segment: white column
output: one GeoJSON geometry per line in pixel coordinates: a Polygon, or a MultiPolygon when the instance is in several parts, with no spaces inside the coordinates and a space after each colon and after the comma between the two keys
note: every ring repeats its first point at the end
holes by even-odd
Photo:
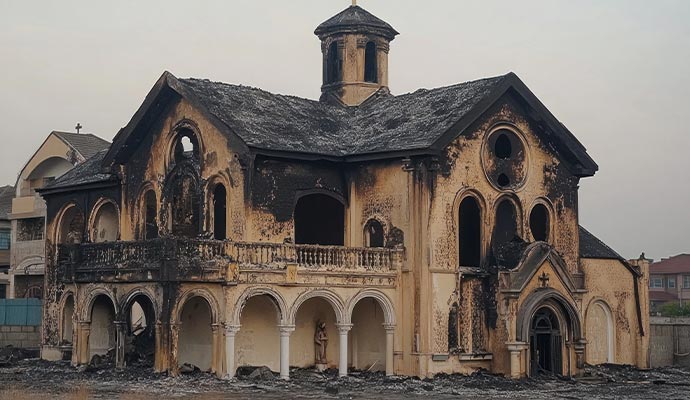
{"type": "MultiPolygon", "coordinates": [[[[518,379],[522,377],[522,364],[521,355],[528,347],[527,343],[523,342],[510,342],[506,344],[508,349],[510,353],[510,375],[512,379],[518,379]]],[[[527,371],[527,366],[525,366],[525,367],[527,371]]]]}
{"type": "Polygon", "coordinates": [[[225,347],[226,369],[226,373],[225,378],[230,379],[234,378],[236,370],[235,363],[235,337],[237,333],[240,329],[240,325],[225,325],[225,347]]]}
{"type": "Polygon", "coordinates": [[[279,325],[280,335],[280,378],[284,380],[289,380],[289,356],[290,354],[289,341],[291,333],[295,330],[295,325],[279,325]]]}
{"type": "Polygon", "coordinates": [[[340,324],[336,325],[339,332],[339,377],[347,376],[348,372],[348,334],[351,329],[353,325],[351,324],[340,324]]]}
{"type": "Polygon", "coordinates": [[[395,374],[394,363],[394,337],[395,325],[384,324],[384,328],[386,332],[386,365],[385,363],[386,371],[386,376],[391,376],[395,374]]]}

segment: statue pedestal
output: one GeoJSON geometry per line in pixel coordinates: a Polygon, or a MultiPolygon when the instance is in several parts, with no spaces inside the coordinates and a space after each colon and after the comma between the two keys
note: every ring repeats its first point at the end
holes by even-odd
{"type": "Polygon", "coordinates": [[[327,364],[317,363],[316,362],[315,367],[316,371],[321,372],[323,372],[328,369],[328,365],[327,364]]]}

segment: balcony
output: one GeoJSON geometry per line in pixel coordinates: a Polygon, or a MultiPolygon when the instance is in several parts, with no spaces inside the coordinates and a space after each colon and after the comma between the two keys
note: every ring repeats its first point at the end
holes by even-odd
{"type": "Polygon", "coordinates": [[[220,282],[230,284],[257,281],[262,274],[261,282],[297,284],[301,281],[298,277],[309,277],[309,283],[316,283],[320,275],[322,283],[335,284],[342,278],[355,285],[358,279],[378,280],[383,285],[390,285],[402,267],[404,249],[369,248],[265,243],[255,243],[168,238],[134,242],[120,242],[74,245],[60,245],[58,251],[58,272],[62,281],[91,282],[184,281],[220,282]]]}

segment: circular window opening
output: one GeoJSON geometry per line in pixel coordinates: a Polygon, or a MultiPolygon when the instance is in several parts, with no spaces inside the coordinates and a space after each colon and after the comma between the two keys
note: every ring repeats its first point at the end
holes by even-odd
{"type": "Polygon", "coordinates": [[[509,186],[510,184],[510,180],[506,174],[500,174],[497,179],[497,182],[499,186],[503,188],[509,186]]]}
{"type": "Polygon", "coordinates": [[[505,134],[500,134],[496,140],[494,147],[494,152],[497,157],[501,159],[509,159],[512,155],[513,150],[510,138],[505,134]]]}

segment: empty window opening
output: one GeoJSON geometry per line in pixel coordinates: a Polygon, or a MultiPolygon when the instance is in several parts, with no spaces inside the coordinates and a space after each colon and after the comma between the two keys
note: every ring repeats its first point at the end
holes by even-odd
{"type": "Polygon", "coordinates": [[[213,206],[214,214],[213,212],[214,224],[214,238],[217,240],[222,240],[226,239],[226,211],[227,213],[226,204],[226,189],[222,184],[218,184],[215,188],[213,196],[213,206]]]}
{"type": "Polygon", "coordinates": [[[542,204],[535,205],[530,214],[530,228],[533,237],[535,241],[543,241],[547,242],[549,239],[549,213],[546,207],[542,204]]]}
{"type": "Polygon", "coordinates": [[[197,236],[199,232],[200,216],[200,206],[198,188],[195,180],[190,175],[185,175],[175,180],[173,189],[172,218],[172,232],[174,236],[193,237],[197,236]]]}
{"type": "Polygon", "coordinates": [[[469,267],[479,267],[481,255],[481,210],[475,198],[471,197],[467,197],[460,203],[459,216],[459,265],[469,267]]]}
{"type": "Polygon", "coordinates": [[[151,367],[153,365],[155,354],[155,309],[150,299],[144,295],[137,295],[130,303],[129,308],[126,312],[127,318],[127,339],[125,345],[125,360],[128,365],[135,365],[151,367]]]}
{"type": "Polygon", "coordinates": [[[104,295],[99,295],[94,302],[91,311],[91,316],[90,333],[88,337],[89,361],[96,355],[102,356],[107,354],[111,349],[114,350],[116,346],[116,331],[114,322],[115,318],[115,311],[114,306],[110,298],[104,295]]]}
{"type": "Polygon", "coordinates": [[[178,342],[177,346],[178,350],[178,365],[190,364],[198,368],[202,371],[209,371],[211,367],[212,354],[213,350],[212,343],[212,318],[211,309],[207,301],[203,298],[197,296],[187,301],[184,306],[180,318],[180,326],[178,342]]]}
{"type": "Polygon", "coordinates": [[[367,43],[365,51],[365,82],[376,83],[378,82],[377,53],[377,48],[375,43],[371,41],[367,43]]]}
{"type": "Polygon", "coordinates": [[[76,244],[81,243],[84,235],[85,223],[83,213],[76,207],[70,207],[63,215],[61,220],[58,241],[61,244],[76,244]]]}
{"type": "Polygon", "coordinates": [[[311,194],[300,198],[297,203],[294,214],[295,234],[295,243],[300,244],[335,245],[342,246],[344,243],[344,220],[345,212],[343,204],[333,197],[323,194],[311,194]]]}
{"type": "Polygon", "coordinates": [[[351,340],[350,345],[350,362],[353,368],[357,370],[386,371],[386,333],[383,325],[385,322],[384,313],[378,301],[373,298],[364,298],[357,303],[352,312],[352,316],[351,320],[353,325],[350,335],[351,340]]]}
{"type": "MultiPolygon", "coordinates": [[[[241,310],[240,321],[240,329],[235,338],[236,360],[236,366],[252,366],[256,367],[265,366],[275,372],[280,371],[280,334],[277,328],[280,317],[275,300],[269,295],[260,295],[249,298],[241,310]],[[242,351],[248,348],[258,349],[256,351],[242,351]]],[[[296,337],[293,332],[291,336],[290,348],[296,345],[296,337]]]]}
{"type": "Polygon", "coordinates": [[[507,175],[502,173],[498,176],[497,181],[498,185],[502,188],[508,187],[510,184],[510,180],[507,175]]]}
{"type": "Polygon", "coordinates": [[[116,241],[119,233],[119,220],[117,208],[113,203],[108,202],[99,207],[94,218],[91,241],[96,243],[116,241]]]}
{"type": "Polygon", "coordinates": [[[496,219],[493,234],[493,241],[496,246],[512,240],[517,236],[517,213],[514,204],[508,200],[503,200],[499,205],[496,212],[496,219]]]}
{"type": "Polygon", "coordinates": [[[365,241],[366,247],[384,247],[384,232],[382,224],[378,220],[372,219],[366,223],[365,228],[365,241]]]}
{"type": "Polygon", "coordinates": [[[144,217],[145,221],[144,230],[144,240],[154,239],[158,237],[157,212],[157,201],[155,192],[152,190],[148,190],[144,197],[144,217]]]}
{"type": "Polygon", "coordinates": [[[503,133],[498,135],[494,147],[494,152],[496,156],[501,159],[509,159],[512,155],[513,151],[511,141],[509,137],[503,133]]]}
{"type": "Polygon", "coordinates": [[[327,79],[326,83],[328,84],[340,82],[342,79],[342,58],[340,54],[340,50],[337,42],[333,42],[329,47],[327,58],[327,79]]]}
{"type": "Polygon", "coordinates": [[[69,344],[73,343],[74,321],[74,297],[70,294],[65,302],[62,315],[61,345],[69,344]]]}
{"type": "MultiPolygon", "coordinates": [[[[39,218],[35,218],[21,219],[17,220],[16,239],[19,242],[28,241],[43,240],[44,236],[45,224],[45,220],[44,216],[39,218]]],[[[8,243],[8,250],[9,248],[9,241],[8,243]]]]}
{"type": "Polygon", "coordinates": [[[192,158],[199,159],[198,142],[195,135],[191,131],[185,130],[178,137],[177,142],[175,146],[175,160],[179,162],[192,158]]]}

